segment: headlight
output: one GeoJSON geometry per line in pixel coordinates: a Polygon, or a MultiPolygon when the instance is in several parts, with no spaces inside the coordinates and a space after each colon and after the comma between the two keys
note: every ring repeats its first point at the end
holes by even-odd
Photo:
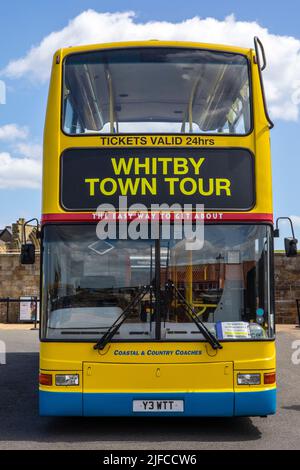
{"type": "Polygon", "coordinates": [[[77,374],[60,374],[55,376],[55,382],[56,386],[75,386],[79,385],[79,375],[77,374]]]}
{"type": "Polygon", "coordinates": [[[261,378],[260,374],[238,374],[237,377],[237,384],[240,385],[259,385],[261,382],[261,378]]]}

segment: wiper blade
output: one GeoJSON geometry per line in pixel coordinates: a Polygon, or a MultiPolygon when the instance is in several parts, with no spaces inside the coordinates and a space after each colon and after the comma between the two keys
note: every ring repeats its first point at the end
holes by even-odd
{"type": "Polygon", "coordinates": [[[110,342],[113,337],[117,332],[121,326],[130,315],[133,309],[144,297],[152,288],[152,285],[148,285],[143,287],[141,291],[136,295],[123,311],[119,317],[115,321],[111,326],[103,335],[97,342],[94,346],[94,350],[95,349],[103,350],[108,342],[110,342]]]}
{"type": "Polygon", "coordinates": [[[187,302],[185,298],[179,290],[171,280],[169,280],[166,285],[166,290],[170,290],[174,289],[177,295],[187,308],[187,312],[189,316],[196,325],[207,341],[209,342],[213,349],[222,349],[223,347],[218,340],[217,337],[212,334],[204,324],[198,317],[193,307],[187,302]]]}

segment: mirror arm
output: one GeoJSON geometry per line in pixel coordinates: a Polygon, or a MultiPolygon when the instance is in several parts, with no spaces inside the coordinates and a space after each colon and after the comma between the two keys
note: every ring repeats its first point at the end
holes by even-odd
{"type": "Polygon", "coordinates": [[[295,239],[294,229],[292,220],[288,217],[278,217],[276,220],[276,227],[274,231],[274,237],[278,238],[279,236],[279,230],[278,226],[279,220],[288,220],[290,223],[292,235],[293,239],[295,239]]]}
{"type": "Polygon", "coordinates": [[[265,93],[262,72],[266,67],[266,58],[264,48],[262,43],[256,35],[254,38],[254,42],[256,58],[256,62],[258,66],[259,79],[260,81],[262,96],[265,113],[265,115],[269,125],[269,129],[272,129],[274,126],[274,124],[270,117],[267,106],[265,93]],[[263,62],[261,65],[261,63],[259,49],[260,49],[261,54],[263,62]]]}
{"type": "Polygon", "coordinates": [[[37,218],[32,218],[24,223],[23,228],[23,239],[22,241],[25,245],[26,243],[26,227],[30,222],[35,221],[36,223],[36,237],[39,241],[40,244],[40,238],[39,222],[37,218]]]}

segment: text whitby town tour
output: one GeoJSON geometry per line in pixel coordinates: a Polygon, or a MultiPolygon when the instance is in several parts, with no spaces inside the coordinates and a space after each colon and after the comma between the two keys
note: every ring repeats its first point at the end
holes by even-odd
{"type": "Polygon", "coordinates": [[[85,178],[84,182],[88,187],[89,196],[94,196],[98,194],[108,196],[119,194],[123,196],[130,195],[157,195],[163,183],[168,194],[173,196],[179,193],[187,196],[198,194],[202,196],[231,196],[231,181],[227,178],[214,177],[206,178],[201,177],[201,170],[205,166],[207,159],[204,157],[197,158],[191,157],[138,157],[118,158],[111,157],[111,176],[102,177],[85,178]]]}

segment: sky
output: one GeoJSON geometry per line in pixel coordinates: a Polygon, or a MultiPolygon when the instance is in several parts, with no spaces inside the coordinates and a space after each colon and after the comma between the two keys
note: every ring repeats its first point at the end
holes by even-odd
{"type": "MultiPolygon", "coordinates": [[[[180,0],[125,0],[121,1],[91,0],[45,0],[41,2],[34,0],[13,0],[8,1],[0,0],[0,78],[6,85],[5,105],[0,85],[0,127],[0,228],[13,222],[19,217],[31,218],[40,216],[42,139],[52,53],[59,47],[79,44],[131,39],[187,39],[203,42],[214,42],[252,47],[253,37],[256,33],[264,42],[269,66],[264,73],[265,84],[271,117],[275,122],[275,127],[271,132],[273,169],[274,207],[275,216],[293,216],[296,234],[300,240],[300,153],[299,149],[300,123],[300,2],[296,0],[287,0],[283,3],[265,0],[246,2],[231,0],[224,1],[180,0]]],[[[283,224],[282,234],[290,235],[287,230],[287,224],[283,224]]]]}

